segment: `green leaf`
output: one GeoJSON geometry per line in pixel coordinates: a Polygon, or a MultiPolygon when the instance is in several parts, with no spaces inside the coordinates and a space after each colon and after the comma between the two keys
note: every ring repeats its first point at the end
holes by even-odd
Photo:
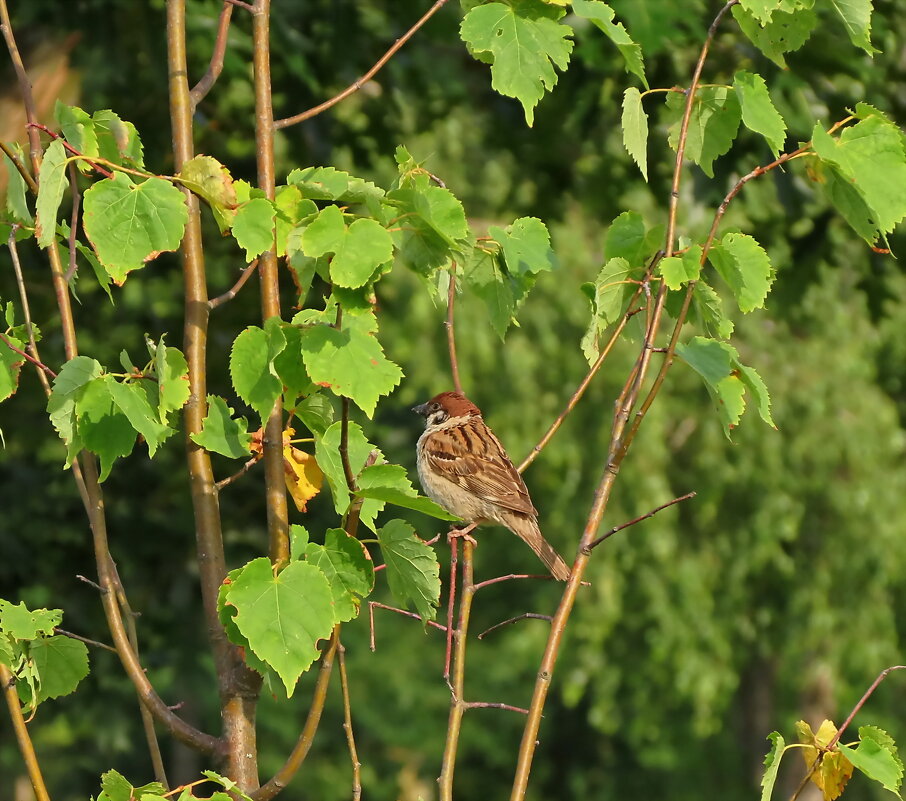
{"type": "Polygon", "coordinates": [[[625,257],[619,256],[610,259],[602,268],[594,283],[582,284],[582,290],[590,301],[592,316],[589,325],[581,341],[581,348],[589,364],[593,364],[599,356],[599,338],[604,331],[621,317],[637,288],[637,284],[633,282],[641,279],[644,275],[644,268],[631,266],[625,257]]]}
{"type": "Polygon", "coordinates": [[[837,745],[839,749],[856,768],[891,792],[898,795],[904,771],[903,764],[892,737],[883,730],[873,726],[863,726],[859,728],[860,739],[858,747],[854,749],[842,744],[837,745]]]}
{"type": "Polygon", "coordinates": [[[770,400],[765,386],[757,372],[741,363],[736,349],[727,343],[695,336],[688,343],[678,345],[676,353],[704,379],[706,386],[714,401],[727,435],[730,429],[737,426],[746,406],[744,396],[747,388],[754,395],[760,416],[768,424],[775,427],[770,414],[770,400]]]}
{"type": "Polygon", "coordinates": [[[162,252],[175,250],[179,246],[186,224],[188,213],[183,193],[169,182],[160,178],[153,177],[137,184],[125,173],[116,173],[112,178],[101,180],[90,187],[84,194],[83,227],[100,261],[116,283],[121,286],[130,271],[139,268],[162,252]]]}
{"type": "Polygon", "coordinates": [[[763,25],[769,22],[775,10],[779,8],[781,4],[781,0],[741,0],[741,6],[750,13],[763,25]]]}
{"type": "Polygon", "coordinates": [[[154,355],[154,363],[157,380],[159,403],[158,411],[160,422],[166,423],[169,413],[181,409],[190,397],[190,389],[188,377],[188,367],[185,357],[178,348],[165,346],[162,336],[154,355]]]}
{"type": "Polygon", "coordinates": [[[743,32],[762,53],[782,68],[787,68],[784,54],[798,49],[806,42],[817,25],[817,13],[811,8],[801,8],[790,11],[782,10],[775,11],[766,25],[762,26],[751,13],[737,5],[733,7],[732,12],[743,32]]]}
{"type": "Polygon", "coordinates": [[[398,219],[392,227],[400,229],[392,234],[403,262],[412,269],[425,275],[448,262],[454,249],[461,245],[468,234],[468,226],[462,204],[450,191],[442,187],[431,184],[429,176],[423,173],[403,176],[401,187],[388,193],[387,200],[395,211],[398,219]]]}
{"type": "MultiPolygon", "coordinates": [[[[882,237],[890,232],[906,215],[906,194],[901,190],[906,184],[906,160],[902,135],[896,125],[877,114],[864,118],[855,125],[845,129],[836,140],[817,124],[814,130],[812,144],[819,158],[833,165],[852,186],[870,211],[871,218],[868,222],[882,237]]],[[[842,195],[838,195],[832,199],[839,200],[842,195]]]]}
{"type": "Polygon", "coordinates": [[[556,258],[551,248],[549,231],[543,222],[533,217],[523,217],[516,220],[504,229],[496,226],[489,226],[488,232],[492,239],[500,245],[507,271],[511,275],[534,274],[543,271],[550,271],[556,267],[556,258]]]}
{"type": "Polygon", "coordinates": [[[643,267],[659,249],[663,241],[663,226],[659,225],[647,230],[643,217],[636,212],[628,211],[622,213],[612,221],[604,240],[605,259],[609,260],[620,257],[626,260],[632,267],[643,267]]]}
{"type": "Polygon", "coordinates": [[[337,206],[327,206],[305,230],[302,236],[302,245],[306,255],[315,258],[331,253],[335,254],[330,263],[330,274],[332,282],[340,286],[354,288],[365,285],[378,267],[391,259],[393,254],[393,239],[386,229],[373,219],[359,218],[348,227],[344,224],[342,212],[337,206]]]}
{"type": "Polygon", "coordinates": [[[111,397],[118,408],[127,418],[132,427],[146,439],[149,449],[149,454],[153,457],[159,445],[176,431],[159,421],[157,414],[152,408],[145,393],[137,383],[122,383],[117,381],[110,375],[103,377],[111,397]]]}
{"type": "Polygon", "coordinates": [[[766,756],[764,761],[765,769],[761,782],[762,790],[761,801],[770,801],[779,768],[785,745],[784,738],[778,732],[774,731],[769,734],[767,739],[771,740],[771,748],[766,756]]]}
{"type": "Polygon", "coordinates": [[[273,368],[282,383],[287,408],[291,408],[300,395],[309,393],[314,389],[306,371],[301,356],[301,332],[298,327],[287,323],[281,323],[281,330],[286,342],[285,348],[276,355],[273,361],[273,368]]]}
{"type": "Polygon", "coordinates": [[[320,569],[328,580],[334,602],[335,622],[343,622],[354,619],[358,614],[361,600],[372,592],[374,585],[374,567],[368,552],[362,543],[350,536],[342,529],[335,528],[327,531],[324,545],[309,543],[305,549],[306,560],[320,569]]]}
{"type": "Polygon", "coordinates": [[[221,785],[224,789],[245,801],[251,801],[250,797],[240,790],[234,781],[215,772],[210,770],[203,770],[202,774],[212,781],[221,785]]]}
{"type": "Polygon", "coordinates": [[[70,465],[82,446],[77,427],[75,414],[77,401],[84,387],[90,382],[102,374],[102,368],[99,362],[86,356],[77,356],[64,364],[54,381],[52,393],[48,400],[47,410],[52,424],[68,448],[66,465],[70,465]]]}
{"type": "Polygon", "coordinates": [[[327,428],[334,422],[334,410],[329,399],[324,395],[317,393],[309,396],[301,401],[295,408],[295,414],[314,435],[323,435],[327,428]]]}
{"type": "Polygon", "coordinates": [[[495,2],[473,8],[465,17],[461,26],[461,37],[474,53],[489,53],[491,60],[492,88],[500,94],[518,99],[523,107],[527,124],[532,127],[534,108],[546,91],[551,91],[558,81],[554,65],[561,70],[567,69],[573,45],[570,39],[572,32],[570,28],[557,22],[564,12],[537,0],[513,0],[512,5],[495,2]]]}
{"type": "Polygon", "coordinates": [[[275,244],[275,232],[274,227],[276,210],[273,203],[265,197],[255,197],[241,204],[236,210],[232,224],[232,232],[239,245],[246,252],[246,260],[250,262],[265,251],[270,250],[275,244]]]}
{"type": "Polygon", "coordinates": [[[734,324],[724,313],[721,300],[713,288],[703,280],[699,280],[696,284],[693,296],[692,310],[695,318],[706,332],[721,339],[729,339],[734,329],[734,324]]]}
{"type": "Polygon", "coordinates": [[[291,185],[276,186],[275,195],[275,206],[276,210],[275,223],[275,232],[277,252],[278,257],[286,256],[290,234],[301,221],[309,218],[318,213],[317,207],[313,201],[303,197],[298,187],[291,185]]]}
{"type": "Polygon", "coordinates": [[[680,256],[665,257],[659,263],[658,268],[668,288],[676,291],[688,282],[698,280],[701,267],[702,246],[694,245],[688,249],[680,256]]]}
{"type": "MultiPolygon", "coordinates": [[[[93,158],[99,155],[97,136],[94,121],[90,115],[79,107],[65,105],[59,99],[55,103],[54,115],[60,125],[61,130],[67,142],[76,150],[88,158],[93,158]]],[[[76,162],[83,173],[91,169],[83,159],[76,162]]]]}
{"type": "MultiPolygon", "coordinates": [[[[21,366],[25,363],[25,359],[18,353],[10,348],[6,341],[0,340],[0,401],[7,399],[17,390],[20,371],[21,366]]],[[[6,340],[15,347],[24,351],[25,343],[15,337],[7,335],[6,340]]]]}
{"type": "Polygon", "coordinates": [[[263,425],[267,421],[277,399],[281,393],[283,385],[274,368],[274,359],[286,347],[286,339],[278,323],[267,330],[251,325],[238,335],[233,344],[230,357],[230,373],[233,385],[239,397],[254,409],[260,415],[263,425]]]}
{"type": "Polygon", "coordinates": [[[595,24],[617,47],[624,59],[626,71],[635,74],[648,89],[648,83],[645,73],[641,47],[632,40],[622,23],[612,21],[616,13],[609,5],[599,0],[572,0],[572,7],[574,12],[581,17],[585,17],[595,24]]]}
{"type": "MultiPolygon", "coordinates": [[[[684,157],[699,165],[708,177],[714,178],[713,161],[729,150],[736,136],[741,118],[741,109],[737,93],[727,87],[700,87],[696,93],[691,113],[684,157]]],[[[686,98],[684,94],[671,92],[667,97],[666,105],[674,121],[669,130],[668,143],[676,151],[686,98]]]]}
{"type": "Polygon", "coordinates": [[[483,302],[487,310],[492,327],[502,340],[514,319],[516,308],[516,299],[513,292],[513,286],[498,264],[497,255],[476,246],[463,272],[464,281],[478,296],[483,302]]]}
{"type": "Polygon", "coordinates": [[[749,312],[757,308],[762,308],[772,285],[775,275],[767,254],[754,238],[744,234],[728,233],[708,252],[708,259],[731,289],[741,311],[749,312]]]}
{"type": "MultiPolygon", "coordinates": [[[[316,435],[315,452],[317,462],[327,479],[333,496],[335,508],[338,514],[344,514],[349,506],[349,492],[339,450],[342,436],[342,423],[338,421],[327,428],[321,436],[316,435]]],[[[366,438],[360,426],[355,423],[349,423],[347,433],[347,449],[350,467],[354,477],[359,474],[371,453],[375,450],[377,459],[383,459],[382,454],[366,438]]]]}
{"type": "Polygon", "coordinates": [[[734,76],[733,86],[738,95],[741,108],[742,123],[750,130],[763,136],[767,141],[775,158],[783,148],[786,137],[786,126],[782,117],[777,111],[772,102],[764,79],[759,75],[742,70],[734,76]]]}
{"type": "Polygon", "coordinates": [[[41,701],[67,695],[74,691],[80,682],[89,673],[88,652],[84,643],[62,635],[39,639],[31,644],[29,652],[40,677],[38,700],[41,701]]]}
{"type": "Polygon", "coordinates": [[[36,213],[35,230],[38,244],[42,248],[47,248],[54,239],[57,214],[67,182],[66,173],[66,154],[63,143],[58,138],[50,144],[44,154],[39,173],[39,190],[36,203],[36,213]]]}
{"type": "Polygon", "coordinates": [[[54,629],[62,620],[62,609],[43,609],[29,610],[24,603],[14,604],[4,601],[0,606],[0,630],[15,640],[36,640],[39,635],[51,635],[54,629]]]}
{"type": "Polygon", "coordinates": [[[101,468],[100,480],[105,481],[116,458],[129,455],[133,448],[136,437],[136,431],[125,414],[120,410],[111,392],[112,377],[100,376],[86,385],[76,401],[77,430],[84,447],[99,456],[101,468]]]}
{"type": "Polygon", "coordinates": [[[232,225],[237,203],[237,197],[230,172],[225,166],[211,156],[198,155],[184,163],[177,177],[180,183],[207,202],[222,233],[226,232],[232,225]]]}
{"type": "Polygon", "coordinates": [[[412,526],[401,520],[391,520],[377,532],[382,553],[386,566],[387,580],[392,594],[401,605],[406,606],[411,602],[422,619],[426,621],[434,618],[440,594],[439,565],[432,547],[416,536],[412,526]]]}
{"type": "Polygon", "coordinates": [[[122,120],[118,115],[109,110],[101,110],[95,112],[92,117],[97,138],[99,156],[115,163],[130,166],[143,167],[143,147],[135,126],[130,122],[122,120]]]}
{"type": "Polygon", "coordinates": [[[110,770],[103,774],[101,778],[102,793],[98,801],[126,801],[131,801],[132,797],[132,785],[120,774],[114,770],[110,770]]]}
{"type": "MultiPolygon", "coordinates": [[[[26,184],[21,174],[7,155],[3,152],[3,158],[8,176],[6,196],[6,207],[13,219],[28,226],[33,225],[33,218],[26,197],[26,184]]],[[[16,143],[12,146],[22,163],[23,154],[21,146],[16,143]]]]}
{"type": "Polygon", "coordinates": [[[325,575],[314,565],[304,562],[291,562],[275,577],[269,559],[262,557],[248,563],[234,579],[226,601],[238,609],[233,621],[256,655],[276,671],[284,683],[288,698],[292,695],[297,679],[319,656],[318,641],[331,635],[335,618],[331,588],[325,575]]]}
{"type": "Polygon", "coordinates": [[[310,539],[308,531],[304,526],[297,524],[290,525],[290,558],[292,562],[303,558],[310,539]]]}
{"type": "Polygon", "coordinates": [[[647,168],[647,148],[649,131],[648,126],[648,117],[644,110],[642,102],[642,95],[636,87],[630,87],[625,90],[623,99],[621,123],[623,144],[628,153],[639,168],[646,182],[648,181],[647,168]]]}
{"type": "Polygon", "coordinates": [[[870,36],[872,5],[872,0],[830,0],[833,6],[842,20],[850,39],[855,46],[864,50],[870,57],[877,51],[871,46],[870,36]]]}
{"type": "Polygon", "coordinates": [[[399,383],[404,374],[399,366],[387,359],[379,342],[373,334],[377,323],[372,311],[364,314],[344,316],[342,329],[338,330],[328,325],[315,325],[302,331],[301,340],[302,356],[307,372],[314,383],[329,387],[336,395],[348,397],[360,407],[370,419],[373,414],[378,398],[391,392],[399,383]]]}
{"type": "Polygon", "coordinates": [[[207,395],[208,412],[203,422],[202,432],[189,435],[193,442],[207,450],[221,454],[230,458],[244,458],[250,455],[250,445],[252,438],[247,432],[248,423],[245,417],[232,418],[233,409],[229,407],[223,398],[213,395],[207,395]]]}
{"type": "Polygon", "coordinates": [[[441,520],[458,521],[460,518],[448,512],[433,501],[418,494],[407,477],[405,469],[399,465],[382,464],[366,467],[357,478],[357,489],[360,496],[385,502],[424,513],[441,520]]]}

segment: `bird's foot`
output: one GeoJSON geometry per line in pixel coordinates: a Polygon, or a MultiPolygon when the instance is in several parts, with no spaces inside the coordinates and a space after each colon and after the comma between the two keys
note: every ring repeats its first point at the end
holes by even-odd
{"type": "Polygon", "coordinates": [[[471,543],[475,548],[478,545],[477,540],[471,536],[471,532],[478,526],[474,523],[462,528],[451,528],[447,535],[448,543],[452,543],[455,539],[462,539],[471,543]]]}

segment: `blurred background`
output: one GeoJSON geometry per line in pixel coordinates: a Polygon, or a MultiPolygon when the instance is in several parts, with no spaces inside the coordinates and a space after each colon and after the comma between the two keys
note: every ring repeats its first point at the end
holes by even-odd
{"type": "MultiPolygon", "coordinates": [[[[531,783],[532,799],[754,798],[770,730],[794,739],[795,720],[842,719],[882,668],[901,662],[906,581],[906,336],[906,276],[895,257],[873,253],[829,206],[800,163],[748,185],[724,218],[765,245],[779,274],[766,311],[738,317],[733,343],[771,389],[776,432],[749,413],[728,441],[698,377],[677,363],[628,457],[603,526],[617,525],[692,489],[698,496],[614,537],[596,552],[556,672],[531,783]]],[[[278,176],[295,166],[331,164],[387,186],[396,174],[393,149],[402,143],[462,200],[475,230],[531,214],[549,224],[560,274],[543,274],[504,343],[493,333],[478,298],[463,294],[456,309],[462,383],[517,461],[537,441],[588,369],[578,345],[590,313],[579,285],[596,277],[609,221],[631,208],[653,225],[664,221],[674,154],[667,148],[661,94],[646,101],[652,128],[647,185],[620,145],[620,102],[630,79],[615,48],[596,30],[578,30],[572,63],[527,129],[519,104],[491,92],[488,68],[469,57],[457,34],[462,10],[452,1],[365,88],[330,111],[278,135],[278,176]]],[[[220,731],[200,606],[191,509],[180,438],[172,438],[151,464],[141,448],[118,464],[105,484],[112,548],[138,620],[143,660],[162,696],[200,726],[220,731]]],[[[90,110],[110,108],[139,127],[149,169],[171,173],[163,0],[12,1],[13,22],[46,117],[57,97],[90,110]]],[[[65,609],[66,629],[107,640],[99,599],[76,575],[95,575],[88,526],[33,373],[23,369],[20,392],[0,407],[0,598],[65,609]]],[[[367,615],[343,629],[366,799],[434,799],[448,706],[441,637],[402,617],[376,612],[377,653],[369,652],[367,615]]],[[[877,0],[873,21],[874,59],[855,49],[831,11],[784,72],[756,52],[729,17],[718,35],[702,81],[725,84],[741,67],[763,74],[794,141],[808,140],[815,119],[831,125],[862,99],[906,121],[906,0],[877,0]]],[[[310,0],[273,5],[274,105],[278,118],[313,106],[353,82],[426,10],[425,0],[310,0]]],[[[152,779],[133,692],[112,653],[92,650],[92,672],[74,695],[42,706],[31,729],[54,800],[75,801],[97,792],[99,773],[114,767],[138,784],[152,779]]],[[[419,279],[399,268],[378,289],[382,343],[407,376],[371,420],[356,418],[390,460],[412,468],[420,421],[409,407],[450,386],[442,318],[419,279]]],[[[568,557],[573,553],[605,459],[613,401],[636,349],[625,342],[526,477],[548,538],[568,557]]],[[[145,332],[181,344],[182,284],[177,258],[165,255],[128,281],[110,304],[85,266],[76,284],[81,351],[115,367],[121,347],[140,356],[145,332]]],[[[239,177],[255,180],[250,20],[236,8],[223,75],[197,111],[197,152],[215,155],[239,177]]],[[[652,88],[687,84],[705,32],[720,5],[702,0],[613,0],[612,5],[644,52],[652,88]]],[[[526,706],[548,627],[529,619],[469,644],[468,697],[526,706]]],[[[459,799],[506,798],[522,727],[519,715],[476,709],[466,717],[456,777],[459,799]]],[[[702,240],[718,202],[738,176],[772,159],[763,139],[744,132],[710,180],[695,166],[686,170],[679,233],[702,240]]],[[[351,779],[336,681],[312,753],[284,799],[348,799],[351,779]]],[[[230,567],[267,550],[261,469],[226,489],[221,498],[230,567]]],[[[307,710],[312,677],[305,678],[291,701],[263,698],[259,715],[262,781],[283,763],[307,710]]],[[[518,582],[483,589],[472,612],[474,634],[522,612],[551,613],[559,593],[549,582],[518,582]]],[[[252,283],[212,320],[210,391],[232,397],[225,362],[231,339],[259,313],[252,283]]],[[[21,249],[44,358],[54,366],[63,360],[47,267],[30,244],[21,249]]],[[[478,578],[539,569],[531,552],[501,528],[482,532],[475,562],[478,578]]],[[[905,738],[906,683],[895,673],[858,717],[905,738]]],[[[196,80],[207,66],[221,3],[189,2],[190,66],[196,80]]],[[[7,716],[0,714],[0,797],[26,799],[24,775],[7,716]]],[[[243,262],[207,218],[211,295],[231,286],[243,262]]],[[[4,54],[0,138],[22,138],[17,90],[4,54]]],[[[207,763],[165,738],[165,754],[173,782],[191,781],[207,763]]],[[[304,522],[312,533],[334,523],[327,493],[312,502],[304,522]]],[[[789,794],[802,774],[801,758],[791,752],[777,795],[789,794]]],[[[0,298],[17,297],[6,251],[0,257],[0,298]]],[[[850,798],[874,798],[875,789],[857,775],[850,798]]],[[[423,537],[437,533],[435,521],[411,515],[423,537]]],[[[902,228],[891,240],[895,256],[906,255],[902,228]]],[[[214,464],[220,478],[236,469],[224,459],[214,464]]]]}

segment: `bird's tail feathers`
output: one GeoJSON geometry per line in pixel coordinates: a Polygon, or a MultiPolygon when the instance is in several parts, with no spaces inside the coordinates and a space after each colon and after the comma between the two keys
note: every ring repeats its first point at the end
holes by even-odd
{"type": "Polygon", "coordinates": [[[542,535],[536,521],[531,518],[521,518],[513,529],[516,534],[527,543],[546,566],[557,580],[565,581],[569,578],[570,570],[566,563],[557,552],[542,535]]]}

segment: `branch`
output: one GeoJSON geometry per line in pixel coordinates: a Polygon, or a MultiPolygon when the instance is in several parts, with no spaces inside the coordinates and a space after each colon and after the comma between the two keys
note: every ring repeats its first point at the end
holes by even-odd
{"type": "Polygon", "coordinates": [[[345,662],[345,647],[338,640],[337,651],[341,690],[343,699],[344,719],[343,727],[346,735],[352,768],[352,801],[360,801],[362,792],[361,781],[361,764],[359,760],[352,726],[351,709],[348,681],[345,662]]]}
{"type": "Polygon", "coordinates": [[[86,156],[70,144],[59,134],[42,124],[35,122],[29,122],[28,125],[29,130],[38,130],[44,132],[54,140],[61,140],[64,148],[67,152],[84,160],[97,172],[103,175],[107,178],[112,178],[114,173],[102,167],[94,160],[86,156]]]}
{"type": "Polygon", "coordinates": [[[536,613],[531,613],[527,612],[517,616],[510,618],[487,629],[478,636],[478,640],[483,639],[485,635],[503,627],[525,619],[536,619],[545,620],[552,623],[553,616],[536,613]]]}
{"type": "Polygon", "coordinates": [[[21,706],[16,688],[16,679],[5,664],[0,663],[0,680],[6,700],[18,745],[36,796],[37,801],[50,801],[50,797],[46,788],[37,757],[22,714],[21,706]]]}
{"type": "Polygon", "coordinates": [[[661,505],[641,516],[620,525],[614,527],[599,537],[589,544],[588,549],[592,550],[614,534],[624,529],[634,525],[652,517],[664,509],[681,502],[695,497],[697,493],[693,491],[686,494],[661,505]]]}
{"type": "Polygon", "coordinates": [[[454,319],[454,306],[456,286],[456,280],[455,276],[456,266],[456,262],[452,260],[449,272],[448,301],[448,308],[447,319],[445,324],[447,332],[448,348],[451,365],[451,369],[454,387],[456,392],[463,394],[459,371],[455,342],[454,319]]]}
{"type": "Polygon", "coordinates": [[[350,403],[349,399],[344,396],[341,399],[341,438],[339,448],[341,460],[345,478],[350,495],[354,495],[356,490],[355,479],[349,459],[348,442],[348,434],[350,403]]]}
{"type": "Polygon", "coordinates": [[[503,703],[495,702],[467,702],[463,705],[466,709],[481,708],[498,709],[516,712],[522,714],[528,714],[528,710],[523,708],[503,703]]]}
{"type": "Polygon", "coordinates": [[[222,72],[233,6],[230,0],[225,0],[220,14],[214,48],[212,54],[208,68],[204,75],[190,91],[190,105],[193,113],[201,101],[208,93],[222,72]]]}
{"type": "Polygon", "coordinates": [[[0,339],[8,348],[36,366],[37,367],[52,378],[56,378],[56,373],[50,368],[26,352],[13,345],[5,334],[0,333],[0,339]]]}
{"type": "Polygon", "coordinates": [[[429,10],[401,37],[397,40],[375,64],[363,75],[341,92],[323,103],[294,116],[277,120],[274,124],[275,129],[282,129],[304,121],[320,114],[356,92],[373,77],[440,8],[446,4],[447,0],[436,0],[429,10]]]}
{"type": "Polygon", "coordinates": [[[238,479],[246,473],[256,464],[260,461],[260,456],[256,454],[244,463],[242,467],[235,473],[230,476],[215,483],[214,485],[218,492],[238,479]]]}
{"type": "Polygon", "coordinates": [[[243,270],[235,284],[227,291],[221,295],[208,301],[208,307],[212,310],[234,298],[238,292],[246,283],[258,265],[260,259],[256,258],[248,265],[243,270]]]}
{"type": "Polygon", "coordinates": [[[108,644],[87,638],[65,630],[59,627],[54,627],[54,633],[60,635],[82,642],[87,645],[100,648],[111,652],[116,653],[116,649],[108,644]]]}
{"type": "Polygon", "coordinates": [[[25,182],[32,194],[37,195],[38,189],[37,183],[12,147],[4,142],[0,141],[0,149],[10,160],[25,182]]]}
{"type": "MultiPolygon", "coordinates": [[[[6,0],[0,0],[0,29],[12,62],[22,97],[28,123],[37,123],[37,115],[32,86],[17,46],[11,25],[6,0]]],[[[33,175],[38,176],[42,152],[39,133],[29,126],[27,130],[30,149],[30,157],[33,175]]]]}
{"type": "MultiPolygon", "coordinates": [[[[388,610],[409,618],[422,621],[420,615],[412,612],[378,602],[373,601],[369,601],[370,641],[370,649],[373,653],[376,649],[375,640],[375,631],[373,610],[376,608],[388,610]]],[[[445,632],[448,628],[430,619],[427,623],[428,626],[445,632]]]]}
{"type": "Polygon", "coordinates": [[[307,718],[297,743],[284,765],[268,782],[250,795],[256,801],[269,801],[287,786],[299,769],[308,754],[318,727],[325,703],[329,681],[339,640],[339,625],[337,625],[325,650],[322,654],[320,668],[307,718]]]}

